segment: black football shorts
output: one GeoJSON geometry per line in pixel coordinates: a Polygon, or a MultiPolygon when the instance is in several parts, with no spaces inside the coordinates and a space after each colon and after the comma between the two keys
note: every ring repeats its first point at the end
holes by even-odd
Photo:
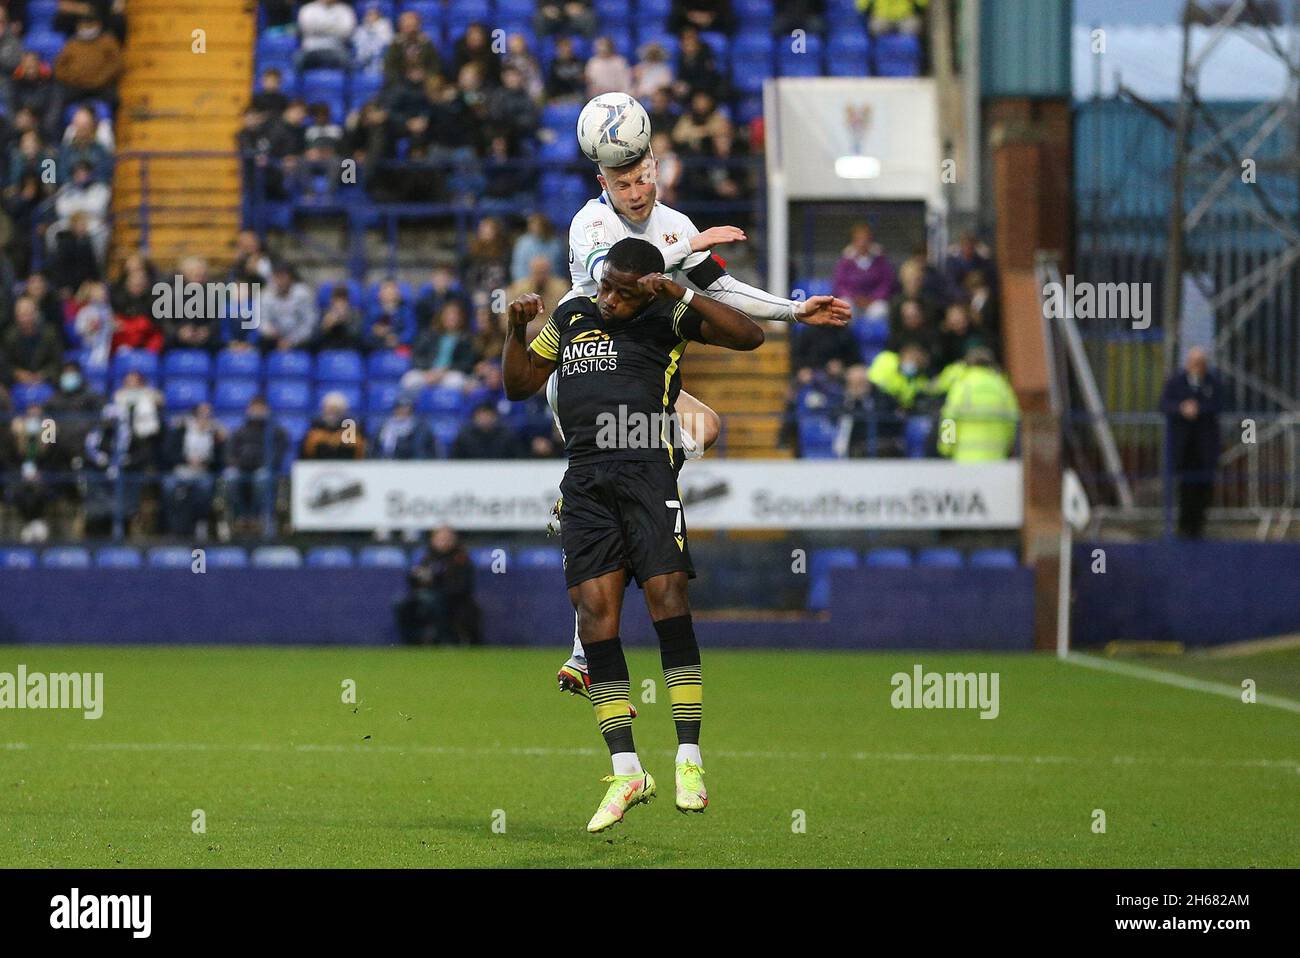
{"type": "Polygon", "coordinates": [[[562,496],[561,533],[566,584],[570,587],[627,566],[640,587],[653,576],[680,571],[695,577],[689,551],[684,513],[673,467],[667,462],[607,460],[568,467],[560,487],[562,496]]]}

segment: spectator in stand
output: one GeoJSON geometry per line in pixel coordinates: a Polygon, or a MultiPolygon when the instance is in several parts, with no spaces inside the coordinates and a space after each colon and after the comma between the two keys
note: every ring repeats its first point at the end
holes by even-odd
{"type": "Polygon", "coordinates": [[[730,161],[737,157],[735,135],[730,123],[726,121],[715,133],[704,142],[701,156],[709,162],[696,164],[684,172],[680,189],[683,201],[708,203],[725,202],[735,202],[747,193],[748,188],[747,171],[730,161]]]}
{"type": "Polygon", "coordinates": [[[114,307],[115,316],[113,337],[110,346],[110,354],[122,349],[142,349],[160,354],[164,344],[163,334],[154,321],[152,315],[153,296],[145,274],[138,272],[129,272],[126,277],[123,291],[114,307]]]}
{"type": "Polygon", "coordinates": [[[465,306],[459,299],[447,299],[437,317],[416,340],[412,349],[412,368],[402,377],[402,387],[409,391],[434,386],[456,389],[464,387],[477,359],[468,326],[465,306]]]}
{"type": "Polygon", "coordinates": [[[454,44],[453,53],[452,74],[459,76],[466,65],[472,63],[477,64],[481,71],[481,79],[485,88],[497,87],[501,81],[501,61],[499,56],[493,51],[489,31],[484,24],[476,22],[468,25],[465,32],[454,44]]]}
{"type": "Polygon", "coordinates": [[[951,249],[945,263],[946,278],[952,294],[962,290],[967,276],[970,272],[977,270],[983,274],[992,289],[995,275],[987,247],[980,243],[975,234],[967,232],[962,235],[956,247],[951,249]]]}
{"type": "Polygon", "coordinates": [[[438,265],[433,268],[430,274],[428,288],[416,301],[414,309],[415,320],[418,328],[422,329],[429,326],[432,320],[441,313],[442,308],[449,299],[459,300],[464,308],[469,308],[455,273],[448,265],[438,265]]]}
{"type": "Polygon", "coordinates": [[[60,149],[58,167],[60,180],[65,182],[73,176],[76,166],[83,163],[89,165],[94,180],[104,183],[111,181],[112,164],[111,139],[106,143],[100,139],[98,122],[93,111],[82,105],[75,110],[60,149]]]}
{"type": "Polygon", "coordinates": [[[74,324],[77,335],[86,351],[86,360],[90,365],[98,367],[107,366],[112,350],[112,344],[116,326],[114,316],[110,305],[107,285],[101,282],[86,282],[79,288],[75,300],[77,307],[74,324]]]}
{"type": "Polygon", "coordinates": [[[274,481],[289,445],[289,437],[283,428],[271,422],[267,403],[260,395],[252,399],[247,407],[245,420],[230,439],[228,462],[223,474],[223,498],[228,519],[233,519],[237,531],[257,531],[257,516],[266,514],[274,498],[274,481]]]}
{"type": "MultiPolygon", "coordinates": [[[[169,302],[162,322],[166,348],[186,348],[214,350],[220,347],[219,335],[221,316],[207,315],[206,302],[200,316],[185,316],[179,306],[184,305],[169,302]]],[[[209,278],[208,263],[200,257],[186,257],[179,264],[182,287],[191,283],[204,287],[209,278]]]]}
{"type": "Polygon", "coordinates": [[[485,401],[474,408],[470,421],[457,436],[452,449],[451,458],[476,460],[521,458],[525,453],[519,436],[501,422],[495,404],[485,401]]]}
{"type": "Polygon", "coordinates": [[[721,74],[717,68],[715,58],[710,48],[700,39],[698,31],[691,26],[681,31],[677,67],[677,79],[673,85],[674,99],[685,102],[695,91],[707,91],[716,96],[725,98],[727,92],[721,74]]]}
{"type": "Polygon", "coordinates": [[[826,5],[825,0],[782,0],[770,24],[771,33],[775,36],[789,37],[795,29],[802,29],[808,34],[825,34],[825,19],[826,5]]]}
{"type": "Polygon", "coordinates": [[[317,333],[319,319],[315,297],[308,285],[300,280],[291,266],[286,263],[279,263],[274,267],[271,286],[261,294],[258,330],[263,351],[305,348],[317,333]]]}
{"type": "Polygon", "coordinates": [[[930,0],[856,0],[856,9],[866,15],[869,31],[873,37],[896,32],[919,37],[923,27],[923,13],[930,0]]]}
{"type": "Polygon", "coordinates": [[[30,245],[33,218],[55,192],[57,188],[47,173],[55,169],[54,153],[42,144],[40,134],[35,130],[29,130],[21,134],[17,144],[9,149],[9,175],[3,190],[3,206],[14,225],[12,244],[14,261],[22,268],[29,267],[31,259],[30,245]]]}
{"type": "Polygon", "coordinates": [[[10,423],[3,457],[11,462],[0,462],[0,467],[5,473],[18,472],[15,482],[5,477],[5,497],[12,504],[21,522],[20,541],[27,543],[40,543],[48,540],[49,530],[45,518],[50,491],[42,476],[42,471],[54,471],[54,443],[49,442],[44,423],[46,415],[39,404],[33,403],[10,423]]]}
{"type": "Polygon", "coordinates": [[[13,323],[0,339],[0,368],[7,369],[7,384],[31,385],[40,383],[53,384],[61,368],[64,348],[58,328],[42,321],[36,304],[29,296],[21,296],[15,301],[13,323]]]}
{"type": "Polygon", "coordinates": [[[126,0],[58,0],[56,13],[52,25],[54,31],[66,35],[72,34],[85,16],[95,16],[105,25],[105,29],[121,42],[125,41],[125,12],[126,0]]]}
{"type": "Polygon", "coordinates": [[[296,142],[295,135],[281,115],[265,112],[251,105],[244,113],[242,128],[237,136],[237,147],[243,159],[245,182],[260,186],[268,199],[280,200],[287,198],[286,173],[295,165],[291,159],[296,142]]]}
{"type": "Polygon", "coordinates": [[[589,0],[542,0],[537,6],[534,18],[534,29],[539,38],[560,34],[567,35],[575,33],[581,34],[589,38],[594,35],[597,25],[597,19],[589,0]]]}
{"type": "Polygon", "coordinates": [[[261,239],[255,231],[246,229],[239,232],[236,239],[235,257],[231,270],[231,279],[236,282],[247,283],[269,282],[273,274],[273,265],[270,257],[263,248],[261,239]]]}
{"type": "Polygon", "coordinates": [[[541,103],[545,94],[545,82],[540,62],[529,49],[526,36],[519,33],[511,33],[507,41],[507,51],[503,59],[503,68],[511,68],[517,70],[523,79],[523,87],[534,103],[541,103]]]}
{"type": "Polygon", "coordinates": [[[494,131],[493,136],[504,135],[514,144],[532,138],[539,124],[540,111],[526,88],[523,74],[511,66],[505,66],[501,72],[501,86],[488,94],[487,115],[494,131]]]}
{"type": "Polygon", "coordinates": [[[499,362],[505,343],[506,327],[504,314],[491,311],[490,302],[479,305],[475,318],[475,332],[473,338],[473,352],[480,360],[475,364],[474,375],[483,385],[493,389],[501,389],[499,362]],[[496,386],[490,384],[489,379],[495,379],[496,386]]]}
{"type": "Polygon", "coordinates": [[[480,219],[474,237],[469,241],[466,260],[462,273],[469,288],[476,290],[493,290],[505,287],[508,279],[511,245],[500,220],[492,215],[480,219]]]}
{"type": "Polygon", "coordinates": [[[47,236],[52,240],[53,253],[49,268],[50,277],[60,296],[71,299],[74,291],[87,281],[99,279],[102,275],[99,256],[96,247],[96,237],[92,236],[90,219],[85,211],[76,211],[70,216],[65,229],[47,232],[47,236]]]}
{"type": "Polygon", "coordinates": [[[394,405],[391,415],[384,422],[379,431],[373,452],[374,458],[397,460],[422,460],[434,458],[435,453],[433,435],[426,423],[414,414],[414,403],[410,397],[401,396],[394,405]]]}
{"type": "Polygon", "coordinates": [[[298,70],[327,69],[349,69],[351,62],[350,39],[357,27],[356,15],[351,6],[341,0],[311,0],[300,7],[297,20],[300,39],[300,48],[297,57],[298,70]]]}
{"type": "Polygon", "coordinates": [[[960,376],[952,384],[941,412],[938,451],[956,462],[977,462],[1005,460],[1014,446],[1019,415],[1019,407],[1014,390],[996,365],[992,351],[981,346],[972,349],[965,355],[960,376]],[[950,437],[941,425],[950,419],[954,426],[950,437]]]}
{"type": "Polygon", "coordinates": [[[848,367],[844,375],[844,391],[837,410],[839,431],[833,445],[838,457],[858,458],[870,456],[899,456],[903,454],[903,419],[899,416],[897,402],[889,395],[877,389],[870,380],[868,368],[860,363],[848,367]]]}
{"type": "Polygon", "coordinates": [[[852,331],[846,327],[823,326],[819,327],[802,326],[795,329],[791,360],[794,368],[797,382],[802,385],[840,381],[843,377],[845,369],[860,362],[859,345],[852,331]]]}
{"type": "MultiPolygon", "coordinates": [[[[62,333],[64,326],[64,313],[62,300],[56,291],[52,289],[45,275],[40,272],[32,272],[23,287],[22,292],[36,304],[41,321],[49,324],[50,328],[58,330],[62,333]]],[[[64,346],[68,345],[68,340],[64,339],[64,346]]]]}
{"type": "Polygon", "coordinates": [[[730,132],[730,123],[718,108],[714,96],[705,90],[698,90],[691,97],[690,110],[678,120],[672,131],[672,141],[683,155],[691,157],[706,156],[709,150],[708,143],[713,137],[730,132]]]}
{"type": "Polygon", "coordinates": [[[961,363],[970,351],[977,348],[985,348],[996,356],[995,341],[981,328],[974,325],[969,304],[962,300],[957,300],[947,306],[944,313],[944,319],[939,329],[937,349],[935,353],[936,367],[940,373],[939,380],[943,382],[944,370],[951,365],[961,363]]]}
{"type": "Polygon", "coordinates": [[[78,470],[82,464],[85,440],[105,402],[104,397],[87,386],[80,364],[73,360],[66,360],[63,365],[59,377],[57,390],[45,405],[45,410],[56,424],[56,438],[51,466],[56,471],[78,470]]]}
{"type": "Polygon", "coordinates": [[[554,310],[563,296],[569,291],[570,284],[554,274],[551,260],[543,255],[537,255],[531,262],[528,276],[511,284],[506,291],[506,301],[512,301],[526,293],[534,293],[541,296],[545,311],[549,312],[554,310]]]}
{"type": "Polygon", "coordinates": [[[167,461],[172,470],[162,478],[164,525],[168,533],[187,537],[193,534],[200,542],[207,539],[216,482],[222,467],[227,436],[224,427],[213,417],[210,403],[199,403],[177,428],[168,433],[167,461]]]}
{"type": "Polygon", "coordinates": [[[606,36],[600,36],[595,42],[593,54],[586,64],[585,71],[588,99],[605,93],[626,91],[632,86],[632,72],[625,58],[615,50],[612,40],[606,36]]]}
{"type": "Polygon", "coordinates": [[[138,511],[141,494],[139,474],[153,467],[153,445],[136,437],[132,430],[130,421],[121,408],[111,402],[103,407],[100,421],[87,433],[84,458],[85,499],[83,508],[85,535],[94,536],[108,533],[119,509],[129,521],[138,511]],[[127,480],[122,484],[120,502],[118,492],[118,478],[127,480]]]}
{"type": "Polygon", "coordinates": [[[964,290],[969,299],[972,324],[981,329],[994,341],[1000,340],[1000,317],[995,295],[985,273],[981,270],[976,269],[968,272],[963,281],[964,290]]]}
{"type": "Polygon", "coordinates": [[[481,196],[486,199],[497,200],[512,207],[517,203],[526,203],[532,201],[531,190],[536,186],[536,175],[534,171],[519,163],[519,154],[511,149],[511,140],[505,134],[493,136],[482,167],[483,183],[481,196]]]}
{"type": "Polygon", "coordinates": [[[28,50],[23,55],[18,66],[13,72],[9,86],[12,114],[16,119],[21,111],[28,111],[36,122],[32,128],[38,128],[45,137],[56,137],[62,126],[62,116],[54,114],[56,95],[52,69],[42,61],[38,53],[28,50]]]}
{"type": "Polygon", "coordinates": [[[871,382],[881,391],[893,398],[902,410],[911,411],[928,393],[929,382],[925,374],[929,364],[930,358],[924,346],[916,342],[905,342],[897,351],[885,350],[878,354],[869,367],[868,374],[871,382]]]}
{"type": "Polygon", "coordinates": [[[112,195],[108,186],[94,178],[94,172],[91,164],[83,160],[73,165],[71,180],[65,183],[55,196],[54,206],[57,219],[50,228],[48,236],[56,242],[59,234],[71,228],[73,218],[79,214],[84,217],[86,234],[93,248],[96,264],[102,264],[105,259],[109,237],[108,214],[112,195]]]}
{"type": "Polygon", "coordinates": [[[1219,376],[1210,369],[1207,352],[1202,347],[1192,347],[1186,354],[1183,370],[1174,374],[1164,383],[1159,406],[1167,421],[1168,462],[1178,484],[1178,534],[1184,538],[1199,539],[1203,537],[1208,509],[1211,504],[1220,449],[1218,416],[1222,408],[1223,392],[1219,376]]]}
{"type": "Polygon", "coordinates": [[[142,467],[151,468],[157,465],[162,451],[163,412],[164,398],[158,389],[148,383],[139,371],[133,370],[127,373],[118,389],[113,393],[111,405],[118,410],[130,433],[132,453],[142,467]]]}
{"type": "Polygon", "coordinates": [[[360,460],[366,457],[367,442],[359,422],[348,417],[349,407],[347,398],[342,392],[329,392],[321,398],[321,415],[313,421],[303,439],[300,458],[307,460],[360,460]]]}
{"type": "Polygon", "coordinates": [[[672,66],[667,53],[662,44],[652,41],[643,45],[639,52],[640,60],[633,69],[631,94],[644,104],[649,101],[655,92],[672,85],[674,81],[672,66]]]}
{"type": "Polygon", "coordinates": [[[407,576],[410,592],[393,609],[402,642],[409,645],[454,643],[481,644],[480,610],[474,598],[474,570],[468,554],[460,545],[455,532],[445,525],[430,534],[430,547],[411,568],[407,576]]]}
{"type": "Polygon", "coordinates": [[[585,63],[576,55],[572,40],[567,35],[557,38],[555,52],[548,75],[546,88],[548,99],[553,102],[577,101],[582,99],[587,87],[585,69],[585,63]]]}
{"type": "Polygon", "coordinates": [[[692,28],[699,31],[713,31],[730,34],[735,30],[735,19],[732,13],[730,0],[674,0],[668,22],[669,32],[679,33],[688,28],[692,28]]]}
{"type": "Polygon", "coordinates": [[[548,259],[557,275],[567,274],[567,246],[557,234],[554,225],[544,213],[535,212],[528,215],[526,222],[526,230],[515,240],[511,255],[510,278],[512,282],[525,278],[530,273],[530,264],[535,257],[543,256],[548,259]]]}
{"type": "Polygon", "coordinates": [[[898,333],[903,327],[903,306],[909,302],[915,303],[919,310],[923,326],[932,332],[939,324],[942,308],[941,302],[925,288],[926,270],[924,261],[915,256],[905,260],[896,272],[900,290],[891,300],[889,306],[889,320],[891,335],[898,333]]]}
{"type": "Polygon", "coordinates": [[[49,109],[53,112],[47,119],[51,125],[58,125],[66,105],[89,99],[103,100],[115,108],[117,102],[116,83],[126,67],[120,43],[114,36],[104,31],[101,19],[89,14],[78,19],[76,30],[55,59],[53,70],[56,84],[49,109]]]}
{"type": "Polygon", "coordinates": [[[853,305],[855,319],[886,319],[888,315],[888,303],[896,292],[895,269],[881,246],[875,242],[870,224],[863,222],[852,227],[850,243],[842,253],[833,277],[833,293],[836,297],[847,300],[853,305]]]}
{"type": "Polygon", "coordinates": [[[22,61],[24,50],[22,42],[16,30],[10,28],[8,12],[0,7],[0,101],[8,107],[12,107],[10,80],[22,61]]]}
{"type": "Polygon", "coordinates": [[[310,121],[303,134],[304,146],[304,170],[307,176],[324,178],[325,193],[332,194],[340,183],[339,157],[344,136],[343,128],[332,120],[329,106],[324,103],[315,103],[309,109],[310,121]]]}
{"type": "Polygon", "coordinates": [[[647,102],[643,103],[649,117],[652,129],[656,133],[668,134],[675,126],[680,113],[672,98],[674,88],[670,85],[652,91],[647,102]]]}
{"type": "Polygon", "coordinates": [[[394,36],[392,23],[383,13],[382,7],[374,0],[368,0],[361,8],[363,17],[351,37],[354,56],[354,69],[361,73],[374,76],[383,75],[385,56],[394,36]]]}
{"type": "Polygon", "coordinates": [[[309,345],[311,351],[343,349],[354,350],[362,348],[363,342],[361,336],[362,318],[359,312],[352,306],[347,289],[343,286],[337,286],[331,292],[327,307],[321,317],[319,327],[309,345]]]}
{"type": "MultiPolygon", "coordinates": [[[[399,343],[409,343],[415,338],[416,330],[413,306],[407,302],[403,296],[400,284],[395,279],[387,279],[382,282],[377,290],[376,301],[368,316],[368,331],[372,331],[377,325],[392,331],[399,343]]],[[[381,336],[386,336],[386,332],[381,332],[381,336]]]]}
{"type": "Polygon", "coordinates": [[[423,29],[419,13],[407,9],[398,16],[397,33],[384,56],[383,70],[386,86],[399,82],[412,67],[419,67],[425,75],[435,75],[442,72],[442,63],[437,49],[423,29]]]}
{"type": "Polygon", "coordinates": [[[680,158],[673,147],[671,137],[667,132],[652,133],[651,144],[657,167],[657,189],[658,201],[666,205],[673,206],[679,201],[679,190],[683,176],[683,166],[680,158]]]}
{"type": "MultiPolygon", "coordinates": [[[[885,344],[887,349],[898,350],[904,342],[916,342],[922,344],[930,355],[935,356],[941,350],[939,328],[928,317],[925,307],[919,299],[908,298],[899,301],[896,317],[891,313],[889,334],[885,344]]],[[[963,351],[957,355],[965,355],[963,351]]]]}
{"type": "Polygon", "coordinates": [[[281,69],[271,67],[264,71],[261,78],[261,89],[252,96],[250,103],[251,107],[264,115],[273,116],[280,116],[288,106],[289,98],[282,90],[283,77],[281,69]]]}

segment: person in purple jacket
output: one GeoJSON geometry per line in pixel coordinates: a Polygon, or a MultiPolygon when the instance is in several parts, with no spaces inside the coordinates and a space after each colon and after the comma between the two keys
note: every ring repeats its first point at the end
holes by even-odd
{"type": "Polygon", "coordinates": [[[842,254],[834,274],[832,291],[835,296],[849,301],[853,306],[854,318],[886,319],[888,315],[888,302],[898,289],[894,267],[881,246],[875,243],[871,227],[863,221],[852,228],[850,242],[842,254]]]}

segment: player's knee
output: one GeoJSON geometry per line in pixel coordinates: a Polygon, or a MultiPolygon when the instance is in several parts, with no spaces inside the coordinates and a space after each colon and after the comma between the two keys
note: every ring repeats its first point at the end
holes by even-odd
{"type": "Polygon", "coordinates": [[[583,642],[596,641],[614,637],[618,632],[618,616],[614,603],[602,596],[582,597],[578,604],[578,625],[579,637],[583,642]]]}
{"type": "Polygon", "coordinates": [[[648,581],[645,586],[645,594],[648,610],[654,621],[690,614],[686,576],[681,574],[657,577],[648,581]]]}

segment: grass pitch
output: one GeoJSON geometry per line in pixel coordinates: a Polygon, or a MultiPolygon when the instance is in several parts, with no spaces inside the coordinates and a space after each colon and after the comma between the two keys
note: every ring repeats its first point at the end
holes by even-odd
{"type": "MultiPolygon", "coordinates": [[[[638,747],[661,796],[605,835],[588,836],[583,827],[602,794],[609,763],[587,702],[556,693],[552,677],[565,651],[493,649],[0,648],[0,671],[104,672],[104,717],[89,722],[78,712],[0,710],[0,865],[25,867],[898,866],[1214,867],[1300,865],[1300,713],[1076,666],[1042,656],[709,651],[706,625],[704,755],[712,806],[704,815],[680,815],[672,806],[674,733],[655,651],[630,650],[638,747]],[[975,711],[893,709],[891,676],[920,662],[926,671],[999,672],[1000,715],[983,721],[975,711]],[[657,703],[640,701],[642,680],[656,680],[657,703]],[[356,704],[342,702],[344,680],[356,682],[356,704]],[[1105,813],[1105,834],[1093,832],[1096,809],[1105,813]],[[194,831],[195,811],[201,809],[206,831],[194,831]]],[[[1297,700],[1300,651],[1214,662],[1212,680],[1236,686],[1247,676],[1264,692],[1297,700]]]]}

